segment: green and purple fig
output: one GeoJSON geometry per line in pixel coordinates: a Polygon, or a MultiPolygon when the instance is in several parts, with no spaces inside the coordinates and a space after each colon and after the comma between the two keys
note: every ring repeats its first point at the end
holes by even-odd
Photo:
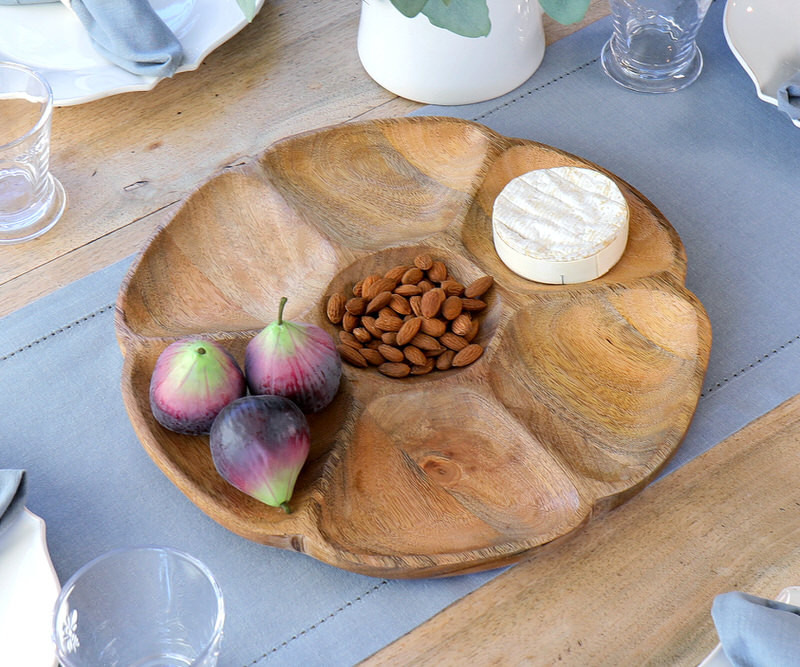
{"type": "Polygon", "coordinates": [[[329,405],[338,391],[342,370],[341,360],[333,338],[321,328],[308,323],[285,321],[282,315],[287,298],[283,297],[280,302],[278,319],[267,326],[248,343],[245,356],[245,374],[251,394],[263,394],[284,396],[292,401],[306,414],[317,412],[329,405]]]}
{"type": "Polygon", "coordinates": [[[215,467],[221,476],[236,488],[270,506],[283,508],[288,514],[291,510],[288,503],[291,498],[298,475],[308,456],[310,448],[310,430],[305,416],[295,403],[283,397],[274,395],[250,395],[234,401],[223,409],[213,423],[210,434],[210,448],[215,467]]]}
{"type": "Polygon", "coordinates": [[[219,343],[195,338],[185,338],[172,343],[159,355],[151,380],[149,393],[151,409],[156,420],[166,428],[179,433],[194,435],[208,433],[217,414],[230,402],[246,394],[246,383],[243,372],[233,357],[219,343]]]}

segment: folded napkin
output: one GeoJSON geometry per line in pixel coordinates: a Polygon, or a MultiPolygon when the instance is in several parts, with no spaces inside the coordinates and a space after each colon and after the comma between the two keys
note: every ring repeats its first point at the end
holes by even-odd
{"type": "Polygon", "coordinates": [[[735,591],[718,595],[712,604],[712,616],[725,654],[730,662],[737,667],[797,667],[800,663],[800,607],[735,591]]]}
{"type": "Polygon", "coordinates": [[[800,120],[800,70],[795,75],[779,87],[777,95],[778,108],[787,114],[793,120],[800,120]]]}
{"type": "MultiPolygon", "coordinates": [[[[183,61],[183,51],[180,42],[151,6],[148,0],[63,0],[77,16],[87,30],[96,50],[116,65],[134,74],[159,77],[171,77],[183,61]]],[[[0,0],[0,5],[46,4],[57,0],[0,0]]]]}
{"type": "Polygon", "coordinates": [[[25,506],[26,484],[25,470],[0,470],[0,536],[4,533],[13,522],[16,517],[22,512],[25,506]]]}

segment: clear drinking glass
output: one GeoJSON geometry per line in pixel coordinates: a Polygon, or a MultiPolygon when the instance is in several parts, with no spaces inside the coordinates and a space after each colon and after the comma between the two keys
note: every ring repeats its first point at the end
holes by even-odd
{"type": "Polygon", "coordinates": [[[115,550],[98,557],[81,568],[66,582],[56,602],[53,627],[57,655],[63,667],[213,667],[217,664],[224,619],[224,608],[222,592],[208,568],[192,556],[170,548],[160,547],[138,547],[115,550]]]}
{"type": "Polygon", "coordinates": [[[601,63],[606,73],[620,85],[636,91],[660,93],[673,92],[684,88],[696,80],[702,70],[703,60],[695,39],[712,0],[609,0],[613,23],[613,34],[602,50],[601,63]]]}
{"type": "Polygon", "coordinates": [[[64,211],[66,198],[62,184],[49,172],[50,135],[53,104],[52,92],[47,82],[33,70],[15,63],[0,62],[0,244],[18,243],[37,237],[53,227],[64,211]]]}

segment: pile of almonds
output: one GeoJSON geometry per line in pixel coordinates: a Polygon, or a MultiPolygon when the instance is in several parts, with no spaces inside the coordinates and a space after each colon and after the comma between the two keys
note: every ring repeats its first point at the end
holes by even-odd
{"type": "Polygon", "coordinates": [[[351,296],[340,293],[333,294],[327,302],[327,316],[331,323],[342,326],[337,347],[342,359],[357,367],[375,366],[384,375],[397,378],[470,365],[483,354],[483,346],[472,342],[480,329],[477,315],[488,305],[482,298],[493,284],[492,276],[484,276],[465,286],[450,276],[446,264],[423,253],[414,259],[413,265],[398,265],[383,275],[371,274],[354,284],[351,296]]]}

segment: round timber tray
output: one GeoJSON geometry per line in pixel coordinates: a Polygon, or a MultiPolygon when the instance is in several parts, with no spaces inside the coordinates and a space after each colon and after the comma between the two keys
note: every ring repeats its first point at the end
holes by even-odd
{"type": "Polygon", "coordinates": [[[281,140],[245,164],[219,172],[187,198],[171,220],[152,237],[123,282],[117,304],[116,331],[125,359],[121,389],[129,416],[144,448],[170,480],[212,519],[247,539],[304,553],[340,568],[380,577],[442,576],[507,565],[599,517],[647,485],[679,446],[696,408],[711,346],[710,322],[699,300],[685,288],[686,257],[677,233],[653,205],[625,182],[588,161],[536,142],[504,137],[479,124],[452,118],[423,117],[368,121],[322,129],[281,140]],[[311,322],[337,335],[324,313],[329,295],[349,288],[360,277],[411,262],[421,252],[442,260],[463,285],[487,273],[495,278],[477,339],[486,352],[469,367],[398,380],[345,364],[340,392],[329,408],[309,418],[313,448],[292,496],[293,514],[264,505],[227,484],[215,471],[206,437],[183,436],[163,429],[154,419],[147,403],[150,377],[159,353],[174,339],[195,334],[222,342],[242,362],[247,341],[276,316],[279,298],[288,296],[286,318],[311,322]],[[510,179],[530,170],[565,165],[596,168],[617,180],[631,211],[629,243],[620,262],[602,278],[578,285],[552,286],[527,281],[510,272],[497,257],[492,244],[491,213],[495,197],[510,179]]]}

